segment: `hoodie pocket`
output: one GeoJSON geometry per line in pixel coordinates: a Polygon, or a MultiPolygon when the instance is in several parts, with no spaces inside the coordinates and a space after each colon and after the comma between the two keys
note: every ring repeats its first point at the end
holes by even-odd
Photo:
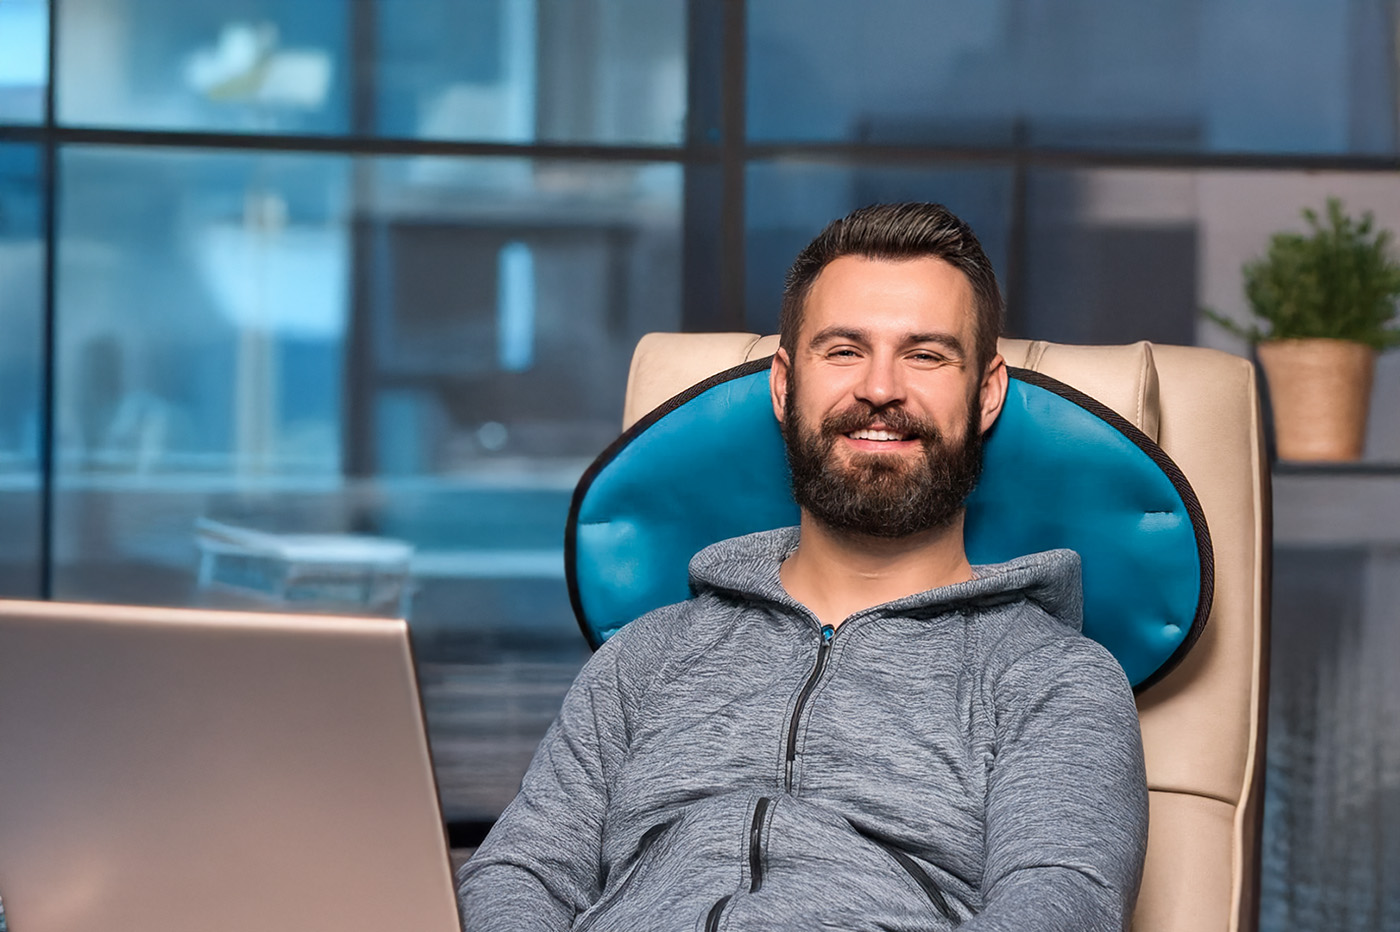
{"type": "Polygon", "coordinates": [[[956,912],[950,908],[947,899],[927,871],[915,860],[897,848],[867,836],[865,837],[888,854],[921,888],[937,912],[955,926],[961,921],[956,912]]]}
{"type": "Polygon", "coordinates": [[[583,932],[594,925],[597,920],[613,905],[620,901],[643,868],[646,856],[651,848],[662,835],[673,826],[674,820],[653,826],[644,833],[639,841],[637,850],[628,873],[606,899],[606,903],[600,899],[596,909],[581,923],[574,927],[574,932],[583,932]]]}

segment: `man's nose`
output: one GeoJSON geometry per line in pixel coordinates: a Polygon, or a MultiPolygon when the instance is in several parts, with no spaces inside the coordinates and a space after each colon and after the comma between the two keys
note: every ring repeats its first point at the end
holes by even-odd
{"type": "Polygon", "coordinates": [[[862,378],[856,387],[856,394],[858,398],[877,408],[901,401],[904,397],[903,377],[896,360],[892,357],[884,357],[875,354],[868,359],[862,378]]]}

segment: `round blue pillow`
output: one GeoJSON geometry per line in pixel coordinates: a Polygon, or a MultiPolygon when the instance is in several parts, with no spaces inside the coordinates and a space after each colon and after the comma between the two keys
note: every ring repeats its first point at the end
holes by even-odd
{"type": "MultiPolygon", "coordinates": [[[[1151,439],[1111,409],[1069,386],[1038,373],[1012,368],[1006,404],[985,442],[983,476],[967,504],[966,548],[973,564],[990,564],[1049,549],[1070,548],[1081,556],[1084,587],[1084,633],[1111,650],[1138,691],[1161,679],[1189,650],[1205,627],[1213,590],[1213,556],[1200,504],[1181,471],[1151,439]]],[[[719,540],[798,523],[799,512],[791,496],[783,441],[771,408],[767,358],[728,369],[672,398],[633,425],[593,462],[575,489],[565,536],[566,573],[571,601],[584,634],[595,648],[629,621],[653,609],[688,598],[688,562],[696,552],[719,540]]]]}

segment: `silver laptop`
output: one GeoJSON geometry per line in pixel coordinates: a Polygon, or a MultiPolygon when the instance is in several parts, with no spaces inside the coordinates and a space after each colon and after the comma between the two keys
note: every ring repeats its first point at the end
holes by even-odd
{"type": "Polygon", "coordinates": [[[458,926],[450,867],[405,622],[380,619],[0,601],[0,888],[9,932],[223,932],[308,932],[365,929],[453,932],[458,926]]]}

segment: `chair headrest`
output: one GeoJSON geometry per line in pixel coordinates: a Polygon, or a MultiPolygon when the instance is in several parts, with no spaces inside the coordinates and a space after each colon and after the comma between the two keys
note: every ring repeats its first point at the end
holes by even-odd
{"type": "MultiPolygon", "coordinates": [[[[1213,584],[1213,555],[1201,507],[1183,474],[1152,439],[1112,410],[1064,383],[1036,372],[1013,368],[1006,404],[985,442],[983,476],[967,505],[965,534],[969,560],[988,565],[1047,549],[1069,548],[1081,556],[1085,594],[1084,632],[1110,649],[1139,691],[1157,681],[1179,662],[1198,638],[1209,615],[1213,584]]],[[[566,533],[566,573],[572,603],[585,635],[595,648],[631,619],[689,596],[687,565],[692,555],[715,541],[797,523],[799,512],[791,496],[783,442],[772,412],[768,383],[769,358],[728,369],[682,392],[637,421],[591,465],[575,490],[566,533]]]]}

